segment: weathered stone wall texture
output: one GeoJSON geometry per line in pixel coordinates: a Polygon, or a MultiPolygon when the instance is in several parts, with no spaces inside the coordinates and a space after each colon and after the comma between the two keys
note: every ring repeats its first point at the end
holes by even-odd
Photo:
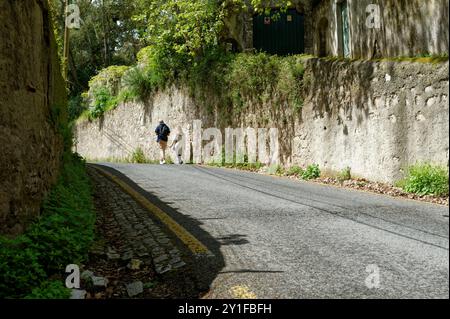
{"type": "Polygon", "coordinates": [[[22,232],[27,222],[38,215],[43,197],[56,178],[58,171],[63,144],[52,121],[51,108],[57,104],[64,105],[65,93],[64,83],[60,75],[55,44],[49,20],[49,14],[46,1],[42,0],[19,1],[11,0],[1,0],[0,5],[0,162],[0,233],[14,235],[22,232]]]}
{"type": "Polygon", "coordinates": [[[312,59],[310,63],[311,76],[310,97],[302,112],[302,123],[297,126],[292,155],[293,161],[303,164],[318,162],[323,168],[335,171],[350,167],[354,175],[377,181],[393,182],[401,178],[404,170],[407,166],[422,161],[426,161],[447,166],[449,145],[448,62],[443,64],[400,63],[386,62],[335,62],[312,59]]]}
{"type": "MultiPolygon", "coordinates": [[[[349,29],[351,58],[393,57],[398,56],[413,56],[427,54],[448,54],[449,48],[449,0],[347,0],[348,5],[350,30],[349,29]],[[381,25],[379,29],[367,27],[366,22],[368,15],[366,7],[371,4],[379,5],[381,16],[381,25]]],[[[327,55],[342,56],[342,46],[340,38],[340,26],[339,1],[333,0],[323,0],[314,10],[314,53],[319,55],[321,40],[320,26],[325,26],[326,48],[327,55]]]]}
{"type": "Polygon", "coordinates": [[[122,160],[128,157],[137,147],[141,147],[149,158],[158,159],[158,149],[153,132],[159,119],[164,119],[172,129],[179,125],[185,130],[192,132],[193,120],[202,119],[204,129],[215,125],[223,130],[225,126],[236,127],[277,127],[279,131],[279,142],[282,163],[286,165],[299,164],[303,166],[318,163],[324,171],[336,172],[350,166],[353,175],[373,180],[392,183],[402,177],[404,168],[419,161],[426,161],[447,166],[449,153],[448,63],[435,64],[380,62],[363,61],[359,62],[328,61],[323,59],[307,59],[305,76],[306,98],[302,111],[296,111],[287,105],[272,105],[270,101],[263,105],[251,105],[228,122],[223,123],[216,112],[208,113],[200,102],[193,100],[185,90],[174,88],[157,94],[145,104],[130,103],[121,105],[99,120],[79,123],[76,128],[76,149],[81,155],[93,160],[115,159],[122,160]]]}

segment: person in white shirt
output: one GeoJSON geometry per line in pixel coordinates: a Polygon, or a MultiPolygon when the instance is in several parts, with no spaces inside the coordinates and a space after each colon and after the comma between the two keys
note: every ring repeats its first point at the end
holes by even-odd
{"type": "Polygon", "coordinates": [[[177,126],[173,135],[173,139],[171,144],[170,147],[174,153],[175,163],[175,164],[179,165],[183,164],[182,155],[181,156],[182,147],[182,143],[183,137],[182,130],[180,126],[177,126]]]}

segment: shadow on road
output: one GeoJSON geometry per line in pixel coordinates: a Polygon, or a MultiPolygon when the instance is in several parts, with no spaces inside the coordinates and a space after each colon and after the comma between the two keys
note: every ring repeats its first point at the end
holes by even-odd
{"type": "Polygon", "coordinates": [[[270,270],[259,270],[243,269],[238,269],[240,270],[221,271],[220,270],[220,274],[235,273],[284,273],[284,271],[270,270]]]}
{"type": "MultiPolygon", "coordinates": [[[[170,206],[173,202],[164,202],[157,197],[154,193],[147,191],[138,186],[135,182],[119,171],[111,167],[95,164],[88,164],[94,167],[96,166],[105,170],[119,178],[126,183],[136,191],[162,210],[195,237],[209,249],[213,256],[203,257],[195,256],[175,234],[174,234],[155,216],[149,215],[150,218],[167,232],[183,251],[185,255],[190,258],[190,275],[194,276],[197,287],[200,292],[206,292],[210,287],[213,281],[225,266],[225,261],[220,249],[221,245],[241,245],[249,243],[245,235],[239,234],[231,234],[225,237],[215,238],[202,228],[203,222],[188,215],[183,214],[176,209],[170,206]]],[[[254,270],[239,270],[236,272],[257,272],[254,270]]]]}
{"type": "Polygon", "coordinates": [[[246,238],[245,240],[246,235],[242,235],[236,234],[235,235],[231,235],[217,238],[219,241],[221,245],[241,245],[248,244],[249,242],[246,238]]]}

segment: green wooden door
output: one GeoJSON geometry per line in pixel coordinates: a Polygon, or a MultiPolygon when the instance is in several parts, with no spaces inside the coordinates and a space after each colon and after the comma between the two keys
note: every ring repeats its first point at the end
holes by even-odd
{"type": "Polygon", "coordinates": [[[284,13],[280,12],[278,17],[274,18],[273,16],[259,15],[255,16],[253,22],[253,40],[254,48],[258,51],[262,51],[270,54],[287,55],[304,53],[304,16],[298,13],[294,8],[284,13]]]}

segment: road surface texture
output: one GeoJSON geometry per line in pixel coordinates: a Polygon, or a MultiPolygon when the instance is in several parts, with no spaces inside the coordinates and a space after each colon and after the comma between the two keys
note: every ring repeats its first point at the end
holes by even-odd
{"type": "Polygon", "coordinates": [[[234,170],[190,165],[184,166],[167,165],[101,164],[154,201],[181,225],[210,249],[214,256],[203,275],[210,278],[211,291],[204,298],[254,297],[259,298],[449,298],[449,212],[447,207],[310,183],[234,170]]]}

